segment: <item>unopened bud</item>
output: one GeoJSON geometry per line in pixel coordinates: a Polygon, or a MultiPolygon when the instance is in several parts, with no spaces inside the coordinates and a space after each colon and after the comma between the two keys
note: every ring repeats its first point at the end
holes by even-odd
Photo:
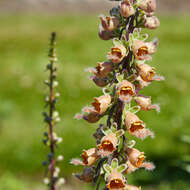
{"type": "Polygon", "coordinates": [[[57,87],[59,83],[57,82],[59,81],[54,81],[53,83],[53,87],[57,87]]]}
{"type": "Polygon", "coordinates": [[[48,185],[49,183],[49,179],[48,178],[44,178],[43,183],[44,181],[44,184],[48,185]]]}
{"type": "Polygon", "coordinates": [[[148,13],[150,13],[155,12],[156,8],[156,0],[142,0],[138,2],[138,7],[148,13]]]}
{"type": "Polygon", "coordinates": [[[65,158],[61,155],[60,154],[57,158],[58,161],[63,161],[64,159],[65,158]]]}
{"type": "Polygon", "coordinates": [[[155,16],[151,16],[153,17],[147,17],[145,20],[145,27],[149,29],[155,29],[159,27],[160,26],[160,22],[158,18],[155,16]]]}
{"type": "Polygon", "coordinates": [[[131,16],[132,15],[134,15],[135,11],[135,10],[131,4],[129,0],[123,0],[121,4],[121,13],[123,17],[127,18],[131,16]]]}

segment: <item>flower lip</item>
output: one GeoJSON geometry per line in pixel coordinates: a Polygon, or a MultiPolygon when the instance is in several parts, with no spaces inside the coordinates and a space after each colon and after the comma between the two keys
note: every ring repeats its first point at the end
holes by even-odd
{"type": "Polygon", "coordinates": [[[81,154],[82,160],[83,158],[83,163],[86,165],[88,165],[88,155],[86,151],[82,151],[84,152],[81,154]]]}
{"type": "Polygon", "coordinates": [[[145,159],[144,153],[141,153],[138,158],[137,165],[137,167],[141,167],[145,159]]]}
{"type": "Polygon", "coordinates": [[[121,179],[114,179],[112,180],[111,180],[109,184],[106,186],[110,189],[120,189],[125,187],[125,185],[121,179]]]}
{"type": "Polygon", "coordinates": [[[99,146],[99,149],[103,149],[105,151],[113,152],[114,150],[114,146],[112,142],[108,140],[104,140],[99,146]]]}
{"type": "Polygon", "coordinates": [[[150,52],[148,52],[148,47],[147,46],[143,46],[139,48],[137,52],[137,56],[141,56],[146,55],[150,52]]]}
{"type": "Polygon", "coordinates": [[[129,86],[125,86],[121,88],[120,91],[120,95],[125,95],[125,96],[129,94],[132,96],[133,95],[134,95],[132,88],[129,86]]]}
{"type": "Polygon", "coordinates": [[[154,70],[153,70],[149,72],[149,76],[147,77],[149,81],[150,80],[151,82],[152,78],[156,75],[155,74],[154,70]]]}
{"type": "Polygon", "coordinates": [[[120,58],[122,58],[122,53],[120,49],[116,47],[115,47],[111,49],[112,55],[114,55],[120,58]]]}
{"type": "Polygon", "coordinates": [[[130,129],[131,132],[134,132],[144,128],[143,123],[142,121],[137,121],[133,123],[132,122],[130,129]]]}
{"type": "Polygon", "coordinates": [[[100,112],[101,108],[100,110],[100,105],[101,105],[99,101],[97,100],[99,99],[94,98],[94,102],[92,104],[94,108],[97,112],[100,112]]]}

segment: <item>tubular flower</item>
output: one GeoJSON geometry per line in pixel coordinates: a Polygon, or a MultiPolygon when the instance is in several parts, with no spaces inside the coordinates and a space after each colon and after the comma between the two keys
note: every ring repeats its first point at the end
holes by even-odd
{"type": "Polygon", "coordinates": [[[97,67],[90,72],[93,72],[94,73],[96,77],[103,78],[107,77],[108,76],[110,72],[112,72],[114,68],[113,67],[113,63],[109,62],[99,62],[97,67]]]}
{"type": "Polygon", "coordinates": [[[140,152],[140,151],[134,148],[127,148],[126,152],[128,156],[128,158],[130,162],[133,166],[138,167],[138,168],[142,166],[145,159],[145,157],[144,152],[140,152]]]}
{"type": "Polygon", "coordinates": [[[143,121],[141,120],[134,114],[129,111],[127,111],[125,117],[125,121],[126,127],[128,131],[131,135],[136,136],[138,138],[143,139],[147,137],[148,136],[154,137],[154,133],[149,130],[145,128],[145,125],[143,121]]]}
{"type": "Polygon", "coordinates": [[[125,190],[141,190],[141,187],[137,187],[132,185],[126,185],[126,186],[125,190]]]}
{"type": "Polygon", "coordinates": [[[111,133],[107,135],[102,138],[101,142],[98,146],[100,155],[103,157],[107,156],[111,154],[115,151],[117,146],[119,142],[118,143],[118,138],[117,138],[115,133],[111,133]]]}
{"type": "Polygon", "coordinates": [[[81,156],[83,160],[82,161],[79,159],[73,159],[72,158],[71,163],[75,165],[92,166],[97,160],[98,158],[98,153],[96,148],[92,148],[88,150],[83,150],[83,154],[82,152],[81,156]]]}
{"type": "Polygon", "coordinates": [[[111,52],[108,53],[107,58],[113,62],[113,63],[117,64],[121,62],[126,55],[126,49],[123,45],[119,44],[121,45],[115,45],[115,46],[111,48],[111,52]]]}
{"type": "Polygon", "coordinates": [[[131,101],[133,95],[134,97],[135,93],[135,89],[134,85],[130,82],[126,80],[123,80],[122,82],[118,84],[118,90],[117,92],[120,99],[121,100],[125,102],[127,102],[131,101]]]}
{"type": "Polygon", "coordinates": [[[135,40],[133,41],[132,50],[134,54],[136,59],[139,60],[151,60],[151,55],[152,55],[156,52],[158,43],[155,39],[153,42],[146,42],[139,40],[135,40]]]}
{"type": "Polygon", "coordinates": [[[148,48],[147,44],[143,41],[138,40],[134,40],[132,47],[133,52],[137,60],[151,60],[151,56],[149,54],[148,48]]]}
{"type": "Polygon", "coordinates": [[[94,108],[95,111],[100,114],[104,113],[110,105],[111,101],[111,96],[109,95],[104,95],[97,98],[94,98],[94,102],[92,104],[94,108]]]}
{"type": "Polygon", "coordinates": [[[147,64],[137,64],[137,68],[142,79],[147,82],[151,82],[155,80],[156,81],[164,80],[165,79],[161,76],[157,76],[155,70],[155,68],[150,66],[147,64]]]}
{"type": "Polygon", "coordinates": [[[88,150],[83,150],[83,152],[81,156],[83,159],[83,161],[84,165],[89,166],[93,165],[96,161],[98,158],[97,149],[96,148],[92,148],[88,150]]]}
{"type": "Polygon", "coordinates": [[[155,73],[155,68],[150,66],[146,64],[137,64],[137,68],[142,79],[147,82],[151,82],[152,81],[154,76],[155,76],[156,72],[155,73]]]}
{"type": "Polygon", "coordinates": [[[120,173],[115,169],[113,169],[111,173],[108,177],[108,181],[107,188],[110,190],[123,190],[125,187],[126,186],[124,178],[122,174],[120,173]]]}
{"type": "Polygon", "coordinates": [[[80,114],[78,114],[74,117],[77,119],[83,119],[89,122],[90,123],[96,123],[101,118],[101,114],[103,114],[107,109],[110,105],[111,101],[111,96],[109,95],[104,95],[97,98],[94,98],[94,102],[92,104],[93,107],[84,107],[82,111],[84,113],[80,114]]]}
{"type": "Polygon", "coordinates": [[[138,169],[140,169],[132,165],[130,161],[127,161],[126,163],[128,167],[126,171],[124,172],[127,174],[129,174],[137,170],[138,169]]]}
{"type": "Polygon", "coordinates": [[[120,5],[121,11],[121,15],[126,18],[130,17],[130,16],[135,14],[135,10],[131,4],[129,0],[123,0],[121,3],[121,7],[120,5]]]}
{"type": "Polygon", "coordinates": [[[134,166],[130,161],[127,161],[126,163],[128,167],[126,171],[125,172],[126,174],[130,174],[130,173],[134,172],[140,168],[145,168],[146,170],[151,171],[155,169],[155,165],[153,163],[149,162],[143,162],[141,166],[139,167],[134,166]]]}
{"type": "Polygon", "coordinates": [[[108,16],[100,15],[100,17],[99,17],[101,22],[100,27],[102,27],[104,31],[112,31],[116,29],[120,24],[120,22],[117,17],[112,16],[108,16]]]}
{"type": "Polygon", "coordinates": [[[145,162],[145,157],[144,152],[140,152],[140,151],[134,148],[127,148],[125,151],[127,155],[128,159],[127,163],[128,167],[125,173],[129,174],[135,171],[140,168],[144,168],[148,170],[153,170],[155,167],[153,163],[149,162],[145,162]]]}
{"type": "Polygon", "coordinates": [[[137,92],[145,87],[147,87],[150,83],[151,82],[147,82],[143,80],[139,75],[136,80],[136,82],[135,87],[137,92]]]}
{"type": "Polygon", "coordinates": [[[142,1],[138,1],[138,7],[148,13],[150,13],[155,12],[156,8],[156,0],[140,0],[142,1]]]}
{"type": "Polygon", "coordinates": [[[152,106],[151,101],[151,97],[141,96],[143,95],[139,95],[134,98],[136,102],[141,108],[142,110],[147,111],[154,109],[158,112],[160,112],[160,108],[158,104],[153,104],[152,106]]]}
{"type": "Polygon", "coordinates": [[[149,29],[155,29],[159,27],[160,26],[160,22],[159,19],[155,16],[151,16],[153,17],[146,17],[145,22],[145,27],[149,29]]]}

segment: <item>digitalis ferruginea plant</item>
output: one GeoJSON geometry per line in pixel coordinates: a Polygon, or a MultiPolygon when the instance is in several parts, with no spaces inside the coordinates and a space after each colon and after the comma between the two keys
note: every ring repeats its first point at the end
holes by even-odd
{"type": "Polygon", "coordinates": [[[48,148],[49,152],[46,159],[43,163],[44,166],[46,166],[46,170],[45,175],[44,182],[47,186],[49,190],[57,190],[62,189],[63,184],[65,183],[65,179],[61,177],[60,176],[60,170],[59,165],[61,161],[65,158],[61,155],[58,155],[56,151],[57,146],[62,142],[62,138],[57,136],[55,132],[56,125],[60,120],[58,111],[56,109],[56,103],[60,95],[56,90],[57,85],[58,87],[58,83],[56,80],[56,73],[57,69],[56,64],[57,61],[55,45],[56,45],[56,33],[53,32],[51,35],[49,53],[49,63],[48,63],[46,68],[49,74],[48,80],[44,81],[45,85],[47,85],[49,91],[45,98],[45,106],[47,110],[47,112],[43,112],[44,120],[46,124],[46,132],[44,132],[44,137],[43,141],[44,145],[48,148]]]}
{"type": "Polygon", "coordinates": [[[95,123],[99,121],[104,117],[107,117],[107,122],[104,124],[100,124],[93,136],[96,140],[96,146],[87,150],[83,150],[79,159],[74,159],[70,162],[75,165],[80,165],[84,166],[82,174],[73,174],[79,179],[85,182],[92,183],[96,186],[96,190],[100,189],[107,190],[139,190],[142,188],[131,184],[127,180],[127,176],[134,172],[141,167],[152,171],[155,167],[153,163],[148,161],[145,153],[135,147],[135,139],[139,139],[143,140],[147,138],[154,138],[154,133],[148,127],[145,122],[136,114],[140,111],[146,111],[155,110],[159,113],[160,109],[159,104],[153,104],[151,97],[141,94],[141,90],[151,84],[152,82],[164,80],[164,77],[157,75],[155,67],[150,66],[149,63],[157,50],[158,42],[156,38],[148,42],[148,35],[143,33],[143,28],[152,29],[156,29],[160,24],[159,20],[154,14],[156,7],[156,0],[118,0],[118,6],[110,10],[110,15],[106,16],[102,15],[100,17],[99,37],[103,40],[108,40],[112,39],[113,45],[107,55],[107,60],[102,62],[98,62],[96,67],[87,69],[91,74],[90,78],[98,87],[102,87],[102,95],[95,97],[91,105],[83,108],[81,113],[76,115],[76,119],[83,119],[90,123],[95,123]],[[133,140],[128,140],[126,135],[130,136],[133,140]]]}

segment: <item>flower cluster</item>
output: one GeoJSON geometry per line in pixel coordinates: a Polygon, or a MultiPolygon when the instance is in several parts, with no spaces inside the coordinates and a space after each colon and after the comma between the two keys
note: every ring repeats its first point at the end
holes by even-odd
{"type": "Polygon", "coordinates": [[[45,184],[48,185],[48,189],[51,190],[62,189],[62,186],[65,182],[64,178],[60,177],[60,169],[57,165],[64,159],[62,155],[56,155],[55,148],[62,142],[62,138],[57,136],[57,135],[54,130],[55,126],[60,120],[59,114],[56,110],[56,107],[55,107],[57,100],[60,95],[58,92],[55,92],[55,88],[58,86],[58,82],[56,80],[56,69],[57,71],[55,64],[57,60],[55,49],[55,44],[56,44],[55,40],[56,34],[52,33],[50,42],[49,59],[49,64],[47,65],[47,69],[49,72],[49,79],[44,81],[47,86],[48,86],[49,92],[45,99],[46,105],[47,109],[48,107],[48,112],[44,112],[43,114],[44,116],[44,120],[47,126],[47,130],[44,134],[44,138],[43,143],[48,147],[50,152],[48,153],[46,161],[43,162],[43,165],[47,167],[45,176],[44,181],[45,184]]]}
{"type": "Polygon", "coordinates": [[[150,66],[148,62],[152,61],[152,56],[157,52],[158,40],[154,39],[148,42],[148,35],[142,33],[142,28],[155,29],[161,24],[154,14],[156,7],[156,0],[121,0],[118,7],[113,8],[110,12],[110,16],[100,15],[99,37],[104,40],[113,39],[113,46],[107,55],[107,61],[103,62],[98,62],[96,67],[87,69],[91,74],[90,79],[98,86],[103,88],[103,95],[95,98],[91,105],[83,108],[82,113],[76,115],[76,119],[83,119],[90,123],[96,123],[103,117],[107,117],[107,123],[99,126],[94,135],[96,142],[96,147],[83,151],[81,155],[81,159],[74,159],[70,162],[75,165],[80,165],[84,166],[83,174],[74,174],[79,179],[86,182],[93,182],[99,190],[100,184],[104,181],[104,189],[115,190],[137,190],[142,188],[128,184],[125,176],[140,168],[144,168],[148,170],[154,170],[154,165],[150,162],[146,161],[145,153],[135,148],[135,140],[128,140],[126,135],[143,140],[149,136],[153,138],[154,134],[151,130],[147,128],[145,122],[140,119],[136,114],[141,110],[146,111],[153,110],[160,111],[159,104],[152,104],[151,97],[145,96],[141,94],[141,90],[149,85],[154,81],[159,81],[164,80],[164,77],[157,75],[154,67],[150,66]]]}

